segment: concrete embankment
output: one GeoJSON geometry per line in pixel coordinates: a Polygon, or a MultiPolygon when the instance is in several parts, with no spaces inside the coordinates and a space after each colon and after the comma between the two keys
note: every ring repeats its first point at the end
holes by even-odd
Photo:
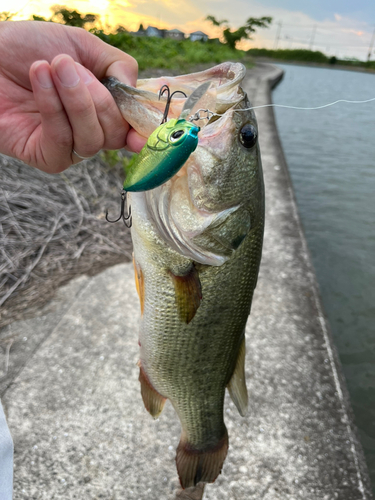
{"type": "MultiPolygon", "coordinates": [[[[21,339],[10,351],[11,379],[3,383],[3,402],[15,445],[15,499],[41,499],[170,500],[175,497],[178,486],[174,457],[180,433],[178,420],[169,402],[158,420],[154,422],[143,407],[139,388],[137,330],[139,309],[131,264],[121,264],[91,278],[81,277],[60,290],[58,297],[35,318],[13,324],[2,336],[17,332],[21,339]]],[[[276,129],[272,107],[257,110],[260,141],[265,176],[267,217],[263,259],[257,288],[247,329],[246,373],[250,404],[248,417],[242,418],[228,397],[225,406],[225,418],[229,433],[230,449],[222,473],[214,484],[206,487],[204,498],[212,500],[334,500],[368,500],[372,499],[366,466],[353,424],[348,396],[320,302],[315,278],[301,228],[287,168],[276,129]]],[[[254,105],[267,104],[271,98],[271,87],[283,76],[276,66],[262,64],[248,72],[244,85],[254,105]]]]}

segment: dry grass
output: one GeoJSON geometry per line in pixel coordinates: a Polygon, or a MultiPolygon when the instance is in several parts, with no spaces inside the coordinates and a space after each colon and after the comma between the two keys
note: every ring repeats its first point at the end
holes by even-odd
{"type": "Polygon", "coordinates": [[[132,251],[130,232],[122,223],[108,224],[105,220],[105,212],[108,207],[111,217],[118,214],[123,176],[121,167],[109,167],[98,158],[80,164],[56,176],[47,175],[10,158],[0,155],[0,327],[8,324],[48,301],[57,288],[79,274],[94,274],[111,265],[130,260],[132,251]]]}

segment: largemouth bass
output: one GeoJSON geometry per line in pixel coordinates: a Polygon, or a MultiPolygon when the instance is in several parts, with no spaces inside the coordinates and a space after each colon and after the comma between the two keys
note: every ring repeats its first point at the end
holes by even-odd
{"type": "MultiPolygon", "coordinates": [[[[160,125],[165,103],[158,95],[159,89],[167,83],[171,90],[182,90],[188,95],[206,80],[212,82],[210,90],[199,105],[215,113],[210,120],[200,120],[199,144],[180,171],[164,184],[150,191],[130,193],[133,218],[132,233],[136,282],[141,304],[140,345],[140,373],[141,393],[146,408],[154,418],[161,413],[166,399],[170,400],[180,419],[182,432],[176,455],[177,470],[183,488],[194,486],[199,482],[213,482],[221,471],[228,450],[228,436],[223,417],[224,394],[226,387],[241,415],[245,414],[248,400],[244,373],[245,343],[244,332],[256,284],[261,256],[264,226],[264,189],[255,115],[249,110],[250,102],[240,86],[246,69],[239,63],[224,63],[209,70],[185,76],[140,80],[137,89],[117,85],[113,80],[108,86],[125,118],[141,135],[148,136],[160,125]]],[[[180,97],[171,102],[169,118],[178,118],[186,98],[180,97]]]]}

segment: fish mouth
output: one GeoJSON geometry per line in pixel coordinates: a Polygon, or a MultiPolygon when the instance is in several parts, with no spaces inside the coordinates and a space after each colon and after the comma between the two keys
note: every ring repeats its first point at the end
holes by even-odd
{"type": "Polygon", "coordinates": [[[240,63],[225,62],[207,70],[195,73],[173,77],[163,77],[138,80],[136,88],[124,84],[113,78],[106,79],[103,83],[112,94],[120,109],[125,120],[142,136],[147,138],[161,123],[168,98],[159,93],[163,85],[167,85],[172,93],[178,90],[184,92],[187,97],[174,96],[171,101],[168,118],[179,118],[186,100],[196,88],[206,81],[212,82],[208,91],[198,102],[195,108],[191,109],[191,117],[197,110],[209,110],[212,114],[209,120],[205,118],[193,121],[203,131],[206,127],[219,120],[221,115],[240,102],[243,98],[244,94],[240,86],[247,69],[240,63]]]}

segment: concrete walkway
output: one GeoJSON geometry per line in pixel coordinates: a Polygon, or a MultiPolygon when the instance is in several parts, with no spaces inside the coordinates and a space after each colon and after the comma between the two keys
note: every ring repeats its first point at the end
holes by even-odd
{"type": "MultiPolygon", "coordinates": [[[[15,499],[66,500],[70,499],[91,500],[170,500],[175,498],[178,484],[174,459],[180,433],[178,420],[169,402],[158,420],[154,422],[143,407],[139,388],[137,330],[139,307],[134,284],[132,265],[126,264],[111,268],[93,278],[81,277],[60,290],[58,297],[36,318],[14,324],[0,332],[0,336],[16,340],[10,351],[8,376],[2,382],[3,402],[15,445],[15,499]]],[[[319,299],[314,275],[301,230],[287,169],[275,127],[272,108],[257,110],[267,195],[267,221],[262,266],[247,331],[246,373],[250,400],[249,416],[241,419],[230,399],[226,399],[225,414],[229,435],[230,447],[223,471],[215,483],[206,487],[204,498],[212,500],[368,500],[372,498],[366,467],[354,427],[346,390],[319,299]]],[[[269,84],[280,78],[280,70],[265,63],[250,71],[244,85],[254,105],[268,103],[270,98],[269,84]]]]}

